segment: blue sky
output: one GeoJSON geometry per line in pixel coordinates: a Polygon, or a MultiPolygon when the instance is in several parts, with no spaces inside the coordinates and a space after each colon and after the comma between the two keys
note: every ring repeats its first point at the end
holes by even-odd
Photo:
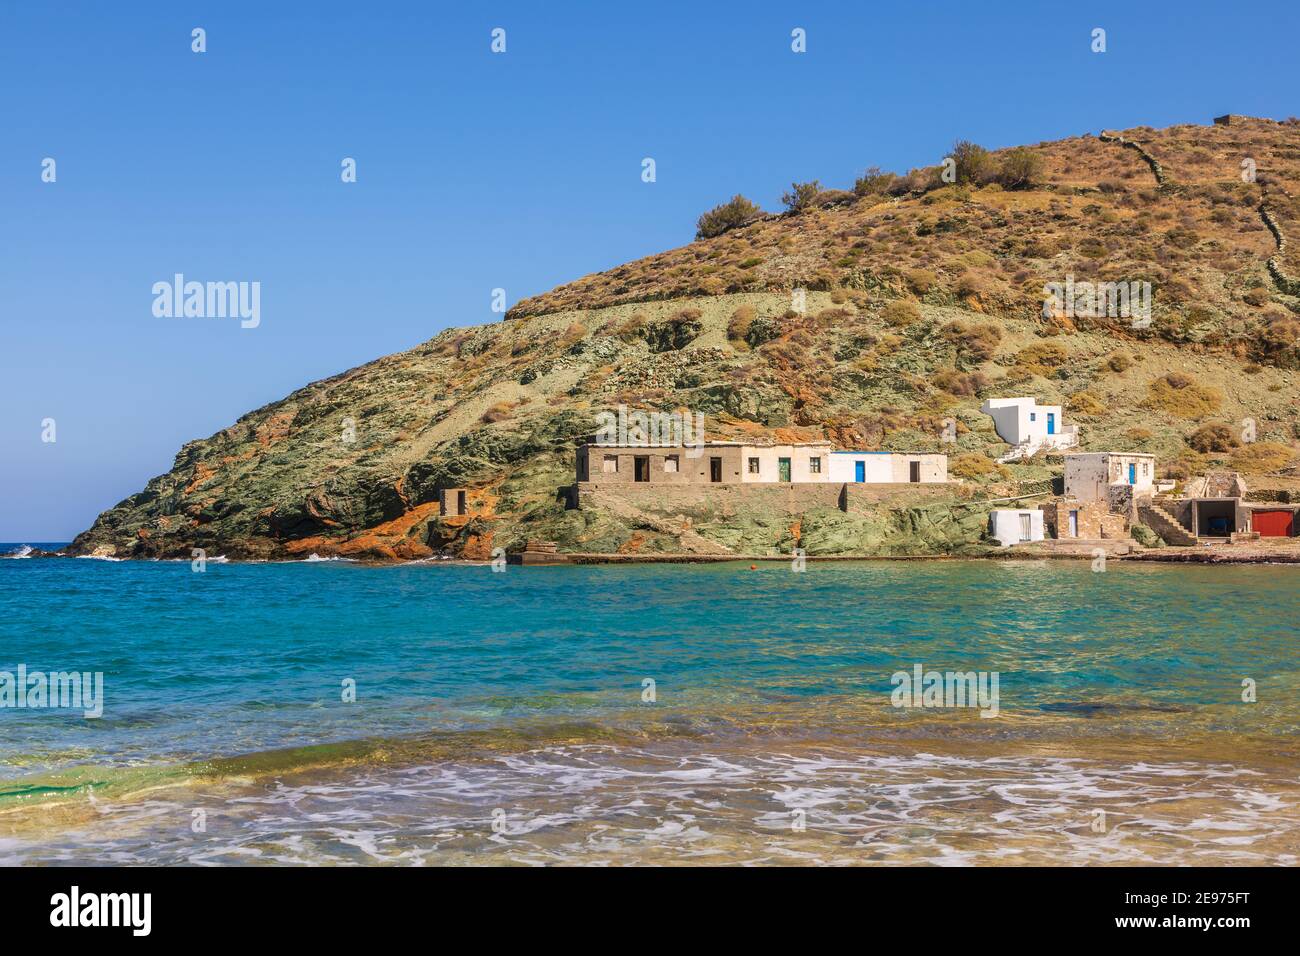
{"type": "Polygon", "coordinates": [[[67,540],[106,509],[169,467],[179,447],[306,383],[418,343],[449,326],[492,322],[491,290],[504,287],[509,304],[573,278],[690,241],[698,213],[740,191],[771,209],[794,178],[844,187],[869,164],[897,170],[937,162],[956,137],[996,147],[1141,124],[1203,123],[1227,111],[1282,118],[1299,112],[1291,49],[1300,21],[1295,4],[1257,4],[1247,15],[1220,4],[751,3],[188,3],[9,3],[0,8],[0,204],[0,375],[0,541],[67,540]],[[249,330],[230,320],[156,318],[151,287],[179,272],[192,279],[261,282],[261,325],[249,330]],[[1092,28],[1107,29],[1107,53],[1090,52],[1092,28]],[[340,182],[342,158],[356,158],[358,182],[340,182]],[[494,27],[506,29],[506,54],[489,50],[494,27]],[[190,51],[195,26],[207,31],[207,53],[190,51]],[[792,53],[790,33],[806,29],[807,53],[792,53]],[[656,159],[657,182],[640,180],[644,157],[656,159]],[[57,182],[40,181],[45,157],[56,159],[57,182]],[[56,420],[57,442],[40,441],[45,418],[56,420]]]}

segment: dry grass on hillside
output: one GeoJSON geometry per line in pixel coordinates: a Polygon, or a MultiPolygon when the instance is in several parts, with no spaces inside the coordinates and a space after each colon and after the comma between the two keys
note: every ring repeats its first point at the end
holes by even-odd
{"type": "MultiPolygon", "coordinates": [[[[1136,151],[1088,135],[1028,147],[1041,161],[1041,182],[1034,188],[1009,190],[999,186],[950,185],[900,197],[872,194],[830,206],[767,219],[572,282],[516,304],[510,318],[633,302],[789,289],[848,290],[936,304],[955,304],[990,315],[1033,317],[1041,314],[1045,284],[1073,276],[1076,281],[1149,281],[1153,287],[1154,324],[1142,336],[1230,350],[1264,363],[1300,368],[1300,325],[1282,305],[1264,265],[1277,248],[1257,209],[1264,193],[1283,231],[1300,234],[1300,202],[1290,194],[1300,179],[1300,123],[1235,118],[1233,125],[1133,129],[1121,135],[1143,143],[1172,180],[1169,189],[1159,189],[1151,169],[1136,151]],[[1258,182],[1242,181],[1243,159],[1255,162],[1258,182]]],[[[1064,329],[1098,324],[1128,331],[1127,319],[1056,317],[1052,323],[1064,329]]],[[[1300,246],[1293,246],[1279,262],[1291,275],[1300,275],[1300,246]]]]}

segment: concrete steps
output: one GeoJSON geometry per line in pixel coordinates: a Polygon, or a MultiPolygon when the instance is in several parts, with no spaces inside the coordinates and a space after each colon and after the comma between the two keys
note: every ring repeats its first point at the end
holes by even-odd
{"type": "Polygon", "coordinates": [[[1149,527],[1170,546],[1195,546],[1198,540],[1170,513],[1154,502],[1139,503],[1138,512],[1143,524],[1149,527]]]}

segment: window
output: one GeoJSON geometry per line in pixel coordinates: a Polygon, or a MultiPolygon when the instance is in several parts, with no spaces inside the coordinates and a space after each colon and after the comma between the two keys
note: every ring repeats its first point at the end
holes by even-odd
{"type": "Polygon", "coordinates": [[[1030,422],[1036,422],[1036,413],[1030,412],[1029,417],[1030,422]]]}
{"type": "Polygon", "coordinates": [[[618,459],[616,455],[604,455],[603,464],[602,468],[604,473],[616,473],[618,470],[618,459]]]}
{"type": "Polygon", "coordinates": [[[811,457],[809,461],[809,467],[810,473],[815,474],[821,473],[822,458],[818,457],[811,457]]]}
{"type": "Polygon", "coordinates": [[[748,457],[748,474],[760,474],[760,459],[757,457],[748,457]]]}
{"type": "Polygon", "coordinates": [[[664,471],[670,473],[675,473],[679,471],[679,457],[676,455],[670,455],[665,458],[664,467],[664,471]]]}
{"type": "Polygon", "coordinates": [[[1142,474],[1145,476],[1149,474],[1149,463],[1145,462],[1142,465],[1142,474]]]}

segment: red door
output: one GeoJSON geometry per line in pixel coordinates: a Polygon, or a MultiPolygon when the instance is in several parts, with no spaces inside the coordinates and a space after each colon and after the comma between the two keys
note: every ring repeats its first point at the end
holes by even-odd
{"type": "Polygon", "coordinates": [[[1292,511],[1273,510],[1271,511],[1253,510],[1251,516],[1251,529],[1264,537],[1289,537],[1294,535],[1294,515],[1292,511]]]}

